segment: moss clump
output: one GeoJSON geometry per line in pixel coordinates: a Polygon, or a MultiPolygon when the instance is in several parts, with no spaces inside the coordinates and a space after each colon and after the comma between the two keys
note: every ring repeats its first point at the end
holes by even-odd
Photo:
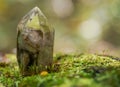
{"type": "Polygon", "coordinates": [[[97,73],[98,71],[98,73],[103,70],[103,71],[110,70],[119,69],[120,67],[120,61],[114,59],[106,56],[101,56],[93,54],[82,54],[84,55],[76,56],[68,56],[61,58],[62,59],[58,62],[61,64],[61,71],[63,71],[76,70],[74,71],[81,70],[79,71],[84,70],[89,70],[87,71],[91,70],[95,70],[93,72],[97,73]]]}
{"type": "Polygon", "coordinates": [[[4,67],[1,67],[0,70],[3,73],[0,73],[0,83],[6,86],[13,87],[13,86],[18,87],[119,87],[120,85],[120,61],[113,57],[103,56],[101,56],[93,54],[82,54],[78,55],[57,55],[54,57],[55,61],[52,68],[45,72],[48,72],[48,74],[43,76],[40,74],[32,76],[24,77],[21,76],[18,71],[20,71],[14,67],[17,67],[18,67],[17,65],[15,66],[15,63],[12,67],[12,65],[4,67]]]}

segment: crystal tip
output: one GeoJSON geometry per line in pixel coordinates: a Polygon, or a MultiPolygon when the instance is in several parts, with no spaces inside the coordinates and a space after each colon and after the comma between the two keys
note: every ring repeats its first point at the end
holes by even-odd
{"type": "Polygon", "coordinates": [[[36,5],[33,9],[36,11],[40,11],[40,10],[36,5]]]}

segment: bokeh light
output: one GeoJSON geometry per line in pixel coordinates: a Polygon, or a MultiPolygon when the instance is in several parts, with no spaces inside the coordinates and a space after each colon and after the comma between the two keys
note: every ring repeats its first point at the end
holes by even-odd
{"type": "Polygon", "coordinates": [[[93,52],[101,51],[105,50],[114,51],[112,55],[116,54],[114,55],[120,56],[119,52],[120,50],[120,43],[119,39],[120,35],[120,11],[119,13],[120,7],[119,9],[120,1],[118,0],[0,0],[0,52],[12,52],[12,50],[16,48],[16,39],[17,33],[16,31],[17,25],[22,17],[30,10],[34,7],[38,6],[46,16],[51,24],[54,26],[55,32],[55,36],[54,53],[60,53],[58,52],[67,53],[79,53],[89,51],[90,48],[93,52]],[[97,48],[99,47],[103,49],[101,49],[97,48]]]}

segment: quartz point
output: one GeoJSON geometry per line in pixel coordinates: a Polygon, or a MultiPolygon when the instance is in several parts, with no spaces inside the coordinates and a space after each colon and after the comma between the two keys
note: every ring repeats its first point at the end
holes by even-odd
{"type": "Polygon", "coordinates": [[[31,11],[26,14],[19,23],[17,27],[17,58],[21,74],[24,75],[30,75],[39,73],[42,70],[46,68],[44,67],[50,67],[52,65],[53,59],[53,54],[54,36],[54,30],[48,22],[47,18],[44,15],[38,7],[34,7],[31,11]]]}

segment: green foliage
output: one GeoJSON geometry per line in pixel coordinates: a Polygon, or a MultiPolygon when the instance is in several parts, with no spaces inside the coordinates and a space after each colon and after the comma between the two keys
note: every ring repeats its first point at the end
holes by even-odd
{"type": "Polygon", "coordinates": [[[82,54],[78,55],[57,55],[54,57],[55,61],[55,62],[51,68],[47,71],[49,73],[45,75],[41,75],[41,71],[38,75],[29,76],[25,77],[21,76],[17,67],[18,67],[16,63],[16,66],[15,63],[8,66],[2,67],[0,67],[0,83],[5,86],[8,87],[119,87],[120,83],[120,61],[113,57],[104,56],[100,56],[93,54],[82,54]]]}

